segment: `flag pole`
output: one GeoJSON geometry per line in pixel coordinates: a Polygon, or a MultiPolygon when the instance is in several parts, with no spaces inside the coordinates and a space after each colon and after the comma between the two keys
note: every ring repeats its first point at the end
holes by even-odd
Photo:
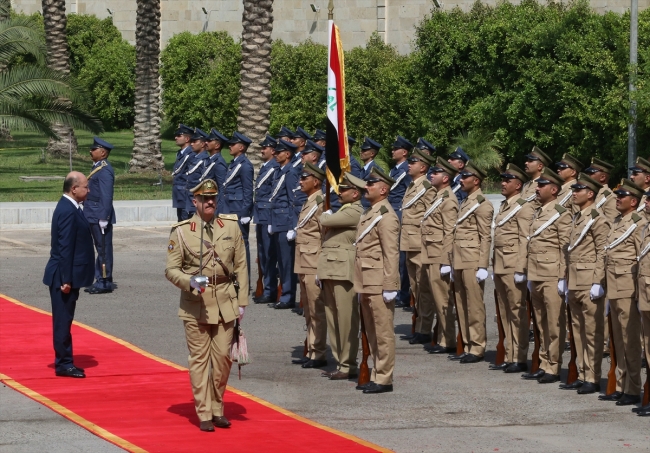
{"type": "MultiPolygon", "coordinates": [[[[331,188],[330,183],[328,178],[326,178],[326,192],[325,196],[326,196],[325,204],[326,210],[332,209],[331,208],[331,188]]],[[[333,13],[334,7],[333,0],[329,0],[328,7],[328,21],[333,21],[333,13]]]]}
{"type": "Polygon", "coordinates": [[[333,15],[334,5],[333,0],[329,0],[328,9],[328,20],[333,20],[333,15]]]}

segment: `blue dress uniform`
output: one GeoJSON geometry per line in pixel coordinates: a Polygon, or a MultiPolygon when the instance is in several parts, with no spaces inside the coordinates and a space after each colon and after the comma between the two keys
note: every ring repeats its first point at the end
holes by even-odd
{"type": "MultiPolygon", "coordinates": [[[[95,263],[95,284],[86,291],[92,294],[113,292],[113,277],[112,273],[113,267],[113,247],[112,240],[113,226],[116,222],[116,218],[113,203],[114,185],[115,177],[113,168],[108,161],[104,159],[95,163],[91,172],[88,177],[88,186],[89,192],[84,205],[84,214],[90,225],[93,239],[97,252],[97,257],[95,263]],[[104,220],[107,224],[102,231],[99,222],[104,220]],[[103,265],[105,265],[106,278],[103,277],[103,265]]],[[[96,137],[95,136],[92,149],[103,148],[110,152],[114,146],[96,137]]]]}
{"type": "MultiPolygon", "coordinates": [[[[403,199],[406,191],[412,180],[408,173],[408,163],[405,161],[390,170],[389,176],[396,181],[391,190],[388,197],[389,202],[401,222],[401,208],[403,199]]],[[[408,271],[406,265],[406,253],[400,250],[400,261],[399,265],[400,275],[400,290],[397,298],[404,304],[408,305],[410,298],[410,282],[408,276],[408,271]]],[[[393,149],[403,148],[410,152],[414,146],[408,141],[399,135],[393,145],[393,149]]]]}
{"type": "MultiPolygon", "coordinates": [[[[218,187],[222,187],[225,180],[228,168],[228,165],[220,152],[216,152],[215,154],[211,155],[206,163],[206,168],[203,175],[201,177],[201,181],[207,179],[211,179],[216,182],[218,187]]],[[[212,128],[208,137],[208,141],[217,140],[221,142],[222,147],[229,141],[228,138],[215,129],[212,128]]]]}
{"type": "MultiPolygon", "coordinates": [[[[452,190],[456,195],[456,196],[460,204],[466,197],[467,199],[467,194],[463,191],[461,189],[460,181],[461,177],[460,172],[453,180],[451,186],[452,190]]],[[[457,147],[455,151],[448,155],[448,160],[462,160],[466,165],[470,159],[461,147],[457,147]]]]}
{"type": "MultiPolygon", "coordinates": [[[[187,178],[186,174],[188,163],[192,153],[192,148],[188,146],[177,152],[176,159],[172,172],[172,198],[173,208],[177,208],[177,216],[179,222],[189,218],[186,208],[186,194],[185,194],[187,178]]],[[[175,131],[175,136],[186,135],[190,136],[194,134],[194,130],[186,125],[179,124],[179,128],[175,131]]]]}
{"type": "MultiPolygon", "coordinates": [[[[253,206],[253,187],[254,169],[244,152],[230,162],[225,180],[220,189],[222,195],[219,201],[218,214],[237,214],[245,245],[248,268],[250,273],[250,259],[249,242],[250,220],[252,216],[253,206]],[[248,219],[248,222],[242,223],[243,219],[248,219]]],[[[252,143],[251,139],[236,131],[228,144],[241,143],[247,147],[252,143]]]]}
{"type": "MultiPolygon", "coordinates": [[[[271,223],[271,204],[269,200],[272,194],[275,177],[280,172],[280,165],[272,158],[260,167],[254,188],[253,222],[256,226],[256,233],[258,257],[264,287],[262,296],[256,303],[266,303],[277,300],[277,283],[278,273],[277,266],[278,254],[272,236],[268,231],[268,227],[271,223]]],[[[262,147],[276,147],[277,141],[272,137],[267,135],[264,141],[258,144],[262,147]]]]}
{"type": "MultiPolygon", "coordinates": [[[[364,137],[364,141],[359,148],[363,151],[371,149],[376,151],[375,155],[379,153],[379,151],[382,147],[382,145],[376,141],[368,137],[364,137]]],[[[370,175],[372,168],[379,166],[376,163],[373,158],[373,160],[360,166],[361,173],[359,177],[364,180],[370,175]]],[[[370,208],[370,202],[363,197],[362,196],[361,202],[364,209],[370,208]]]]}
{"type": "MultiPolygon", "coordinates": [[[[269,200],[271,204],[271,224],[270,224],[272,240],[275,245],[278,256],[278,268],[282,291],[276,308],[295,308],[297,277],[294,272],[295,250],[295,241],[287,240],[287,232],[297,226],[297,217],[293,208],[294,194],[293,189],[298,185],[299,176],[291,162],[276,170],[273,184],[273,188],[269,200]]],[[[280,151],[286,150],[294,152],[297,147],[286,140],[279,140],[275,150],[280,151]]]]}
{"type": "MultiPolygon", "coordinates": [[[[186,175],[187,179],[186,186],[186,210],[191,217],[196,212],[196,208],[192,201],[194,197],[191,190],[201,182],[203,174],[207,167],[207,161],[209,158],[209,154],[204,150],[197,153],[194,151],[188,160],[186,175]]],[[[200,140],[205,142],[208,138],[208,134],[197,128],[194,135],[192,136],[192,140],[200,140]]]]}

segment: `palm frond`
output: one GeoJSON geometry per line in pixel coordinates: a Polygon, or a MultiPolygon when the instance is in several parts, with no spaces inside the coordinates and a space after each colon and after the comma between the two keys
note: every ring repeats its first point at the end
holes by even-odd
{"type": "Polygon", "coordinates": [[[11,99],[21,99],[27,97],[56,97],[65,98],[76,104],[88,105],[88,96],[85,88],[73,76],[42,66],[30,65],[11,68],[0,74],[0,102],[11,99]]]}
{"type": "Polygon", "coordinates": [[[51,138],[58,138],[56,134],[52,129],[49,121],[47,121],[32,113],[27,111],[19,105],[12,105],[4,103],[0,103],[0,124],[2,124],[10,130],[29,130],[41,133],[51,138]]]}
{"type": "Polygon", "coordinates": [[[45,63],[46,53],[46,48],[43,33],[38,27],[35,21],[29,18],[18,17],[3,21],[0,21],[0,62],[8,63],[14,57],[18,55],[28,54],[36,58],[37,62],[41,64],[45,63]]]}
{"type": "Polygon", "coordinates": [[[103,132],[103,126],[100,120],[95,116],[87,112],[73,103],[64,100],[53,98],[33,98],[24,104],[24,110],[30,114],[37,116],[43,120],[51,123],[61,123],[77,129],[87,130],[96,134],[103,132]]]}
{"type": "Polygon", "coordinates": [[[451,153],[459,145],[470,157],[473,165],[484,171],[491,169],[499,169],[503,162],[503,156],[501,153],[502,144],[494,136],[494,134],[486,131],[468,131],[460,133],[461,135],[453,138],[452,144],[449,148],[451,153]]]}

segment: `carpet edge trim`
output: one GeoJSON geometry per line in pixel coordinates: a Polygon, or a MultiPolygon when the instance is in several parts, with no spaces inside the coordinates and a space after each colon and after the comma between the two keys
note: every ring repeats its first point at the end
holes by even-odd
{"type": "Polygon", "coordinates": [[[82,417],[58,403],[17,382],[6,374],[0,373],[0,381],[9,387],[37,402],[45,406],[93,434],[125,450],[136,453],[147,453],[147,451],[114,434],[82,417]]]}

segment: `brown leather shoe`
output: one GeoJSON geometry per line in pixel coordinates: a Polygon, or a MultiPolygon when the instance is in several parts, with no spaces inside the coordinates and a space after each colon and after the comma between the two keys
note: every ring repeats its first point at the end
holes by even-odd
{"type": "Polygon", "coordinates": [[[335,369],[336,370],[328,371],[323,371],[321,374],[322,377],[326,377],[328,378],[333,374],[337,373],[339,371],[335,369]]]}
{"type": "Polygon", "coordinates": [[[227,428],[231,426],[231,422],[224,416],[213,416],[212,421],[212,425],[213,423],[214,427],[221,428],[227,428]]]}
{"type": "Polygon", "coordinates": [[[210,432],[214,432],[214,427],[212,421],[208,420],[209,421],[201,421],[200,424],[200,429],[201,431],[210,432]]]}
{"type": "Polygon", "coordinates": [[[333,372],[335,373],[330,374],[329,379],[332,380],[346,380],[350,378],[350,374],[345,372],[339,371],[333,372]]]}

